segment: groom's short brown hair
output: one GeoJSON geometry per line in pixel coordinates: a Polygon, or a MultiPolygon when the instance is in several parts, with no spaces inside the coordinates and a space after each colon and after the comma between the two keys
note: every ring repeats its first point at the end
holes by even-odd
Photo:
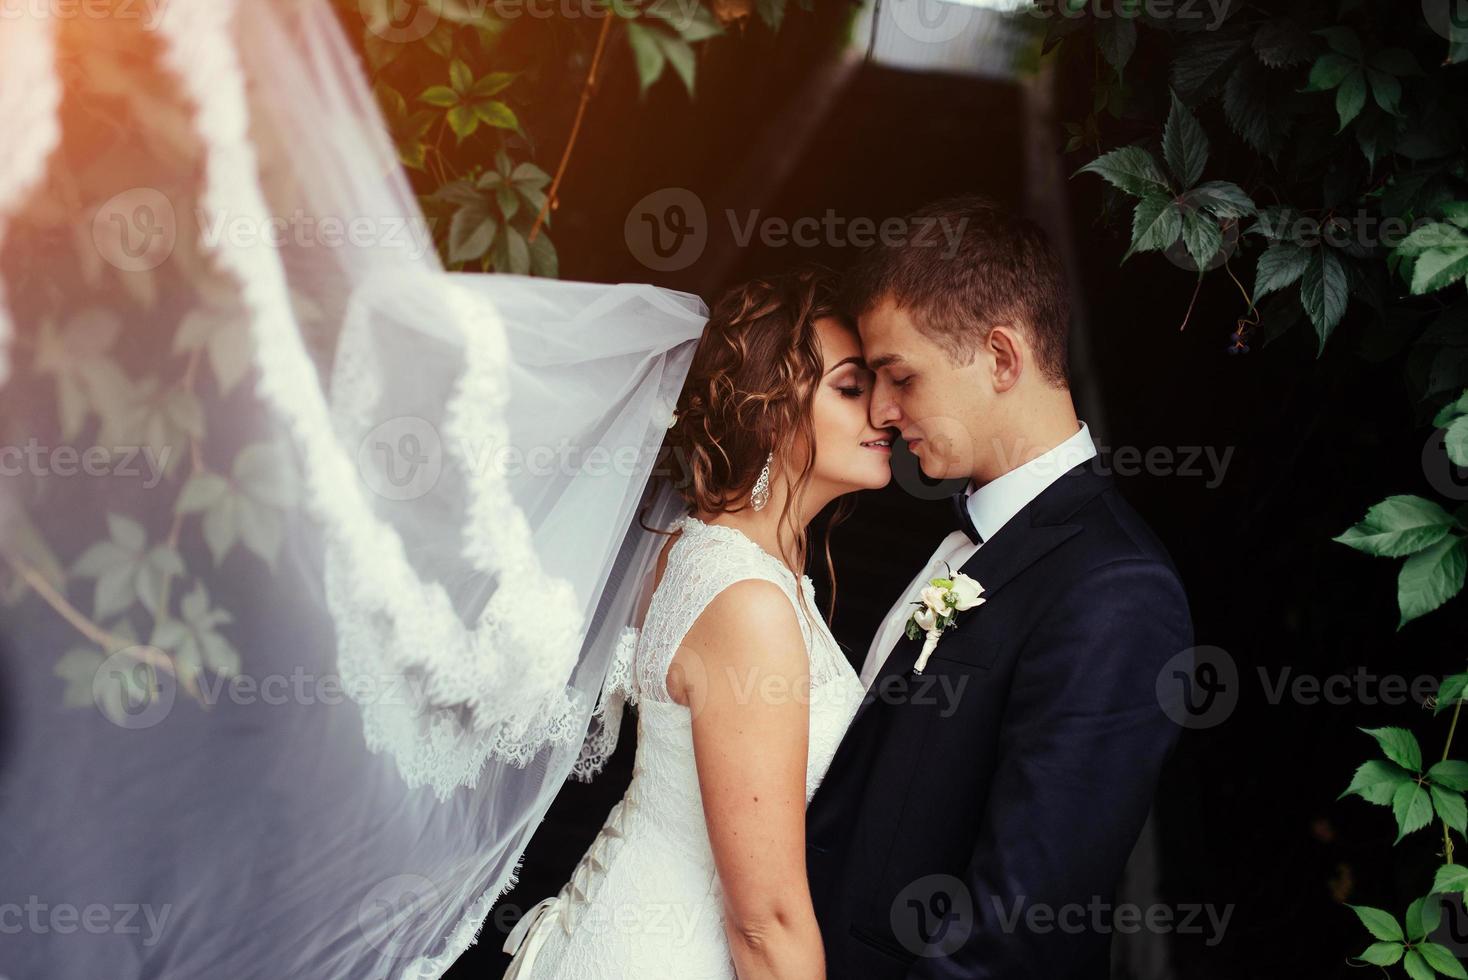
{"type": "Polygon", "coordinates": [[[910,314],[917,328],[959,361],[967,363],[995,324],[1019,324],[1031,341],[1042,376],[1061,388],[1068,384],[1069,296],[1061,265],[1040,226],[978,196],[958,196],[929,204],[904,218],[906,234],[876,245],[863,254],[846,278],[843,306],[856,318],[889,299],[910,314]]]}

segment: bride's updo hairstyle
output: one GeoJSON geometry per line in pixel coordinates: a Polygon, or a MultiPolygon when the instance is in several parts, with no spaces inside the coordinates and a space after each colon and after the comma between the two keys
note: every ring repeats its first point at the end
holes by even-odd
{"type": "MultiPolygon", "coordinates": [[[[825,367],[815,322],[833,317],[855,333],[854,323],[837,306],[838,279],[826,269],[808,268],[794,272],[757,278],[728,290],[715,303],[678,401],[677,420],[665,440],[657,472],[667,475],[694,514],[736,512],[752,506],[750,496],[771,451],[771,481],[790,485],[781,517],[794,530],[802,567],[808,554],[805,530],[795,519],[814,464],[812,402],[825,367]]],[[[846,516],[846,507],[838,505],[831,527],[846,516]]],[[[827,539],[826,565],[835,585],[827,539]]]]}

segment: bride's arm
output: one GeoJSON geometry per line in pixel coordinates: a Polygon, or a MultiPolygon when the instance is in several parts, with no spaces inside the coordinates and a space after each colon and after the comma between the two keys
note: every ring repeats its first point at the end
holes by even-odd
{"type": "Polygon", "coordinates": [[[671,666],[667,684],[674,699],[690,707],[695,757],[710,840],[725,898],[726,930],[740,980],[819,980],[824,977],[823,948],[805,875],[805,788],[809,717],[808,657],[793,607],[785,593],[772,582],[749,580],[731,585],[709,604],[686,636],[671,666]]]}

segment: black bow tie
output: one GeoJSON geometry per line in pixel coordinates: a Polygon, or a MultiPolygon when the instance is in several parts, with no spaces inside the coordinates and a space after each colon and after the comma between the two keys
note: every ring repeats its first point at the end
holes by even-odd
{"type": "Polygon", "coordinates": [[[952,495],[951,499],[959,527],[975,545],[982,545],[984,540],[973,522],[967,503],[968,494],[965,490],[952,495]]]}

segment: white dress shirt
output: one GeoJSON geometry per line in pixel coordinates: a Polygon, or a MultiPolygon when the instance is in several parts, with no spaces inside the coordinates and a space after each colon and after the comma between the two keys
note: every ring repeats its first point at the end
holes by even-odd
{"type": "MultiPolygon", "coordinates": [[[[966,505],[975,526],[983,540],[987,541],[1025,506],[1068,470],[1096,456],[1097,452],[1087,426],[1082,421],[1077,433],[1045,453],[978,488],[970,483],[966,505]]],[[[869,688],[886,658],[901,637],[921,591],[931,579],[950,570],[957,572],[981,546],[974,544],[963,530],[953,531],[940,543],[927,564],[921,569],[889,612],[875,636],[859,676],[863,685],[869,688]]]]}

